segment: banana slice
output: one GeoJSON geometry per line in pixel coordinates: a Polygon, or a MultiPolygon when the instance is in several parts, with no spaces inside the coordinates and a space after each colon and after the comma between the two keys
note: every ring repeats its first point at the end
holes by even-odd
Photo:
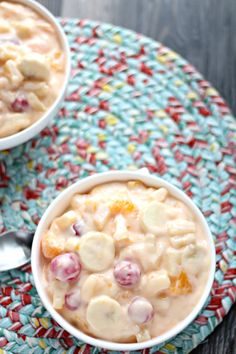
{"type": "Polygon", "coordinates": [[[21,61],[18,65],[19,70],[20,70],[24,77],[31,78],[38,80],[42,80],[46,81],[49,77],[50,73],[50,67],[44,56],[41,56],[43,55],[36,53],[32,53],[34,54],[29,54],[21,59],[21,61]]]}
{"type": "Polygon", "coordinates": [[[167,271],[163,269],[164,270],[155,271],[151,272],[146,276],[145,293],[149,296],[155,296],[162,291],[167,290],[170,286],[170,280],[167,271]]]}
{"type": "Polygon", "coordinates": [[[79,252],[80,258],[82,263],[87,270],[97,272],[102,271],[108,268],[112,263],[114,259],[115,255],[115,249],[114,242],[112,237],[104,233],[98,232],[88,232],[81,237],[81,240],[79,252]]]}
{"type": "Polygon", "coordinates": [[[94,297],[101,295],[107,295],[111,296],[115,295],[118,291],[118,286],[108,278],[100,274],[92,274],[88,276],[88,277],[84,282],[81,289],[81,297],[84,302],[87,303],[94,297]]]}
{"type": "Polygon", "coordinates": [[[154,201],[148,204],[143,211],[141,217],[141,225],[142,227],[146,232],[150,232],[156,235],[156,236],[160,236],[164,235],[167,231],[166,226],[167,219],[166,206],[162,203],[154,201]]]}
{"type": "Polygon", "coordinates": [[[123,317],[122,309],[119,303],[110,297],[105,295],[101,295],[91,300],[88,306],[86,315],[87,321],[93,330],[97,333],[101,333],[102,335],[106,334],[113,333],[118,330],[122,327],[123,317]]]}

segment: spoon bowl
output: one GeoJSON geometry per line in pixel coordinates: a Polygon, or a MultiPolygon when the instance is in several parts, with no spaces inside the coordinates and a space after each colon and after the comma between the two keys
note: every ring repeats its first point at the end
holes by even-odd
{"type": "Polygon", "coordinates": [[[18,230],[14,230],[12,231],[8,231],[0,235],[0,248],[1,252],[0,263],[0,271],[5,271],[17,268],[29,262],[31,257],[31,249],[34,233],[32,232],[26,232],[18,230]]]}

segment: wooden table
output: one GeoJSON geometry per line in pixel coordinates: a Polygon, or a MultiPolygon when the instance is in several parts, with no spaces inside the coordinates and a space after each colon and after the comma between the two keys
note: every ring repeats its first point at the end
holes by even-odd
{"type": "MultiPolygon", "coordinates": [[[[132,29],[155,39],[176,51],[184,57],[200,71],[208,81],[212,83],[225,99],[236,116],[236,42],[235,38],[236,32],[236,0],[109,0],[40,0],[53,14],[59,16],[85,18],[106,22],[132,29]]],[[[236,354],[236,304],[219,327],[202,343],[191,354],[236,354]]]]}

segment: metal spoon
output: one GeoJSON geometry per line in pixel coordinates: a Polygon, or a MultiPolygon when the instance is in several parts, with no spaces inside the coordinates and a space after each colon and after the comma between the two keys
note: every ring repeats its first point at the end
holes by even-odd
{"type": "Polygon", "coordinates": [[[18,230],[19,231],[8,231],[4,233],[0,234],[0,271],[4,271],[13,269],[21,266],[29,262],[31,257],[31,249],[34,233],[32,232],[26,232],[18,230]]]}

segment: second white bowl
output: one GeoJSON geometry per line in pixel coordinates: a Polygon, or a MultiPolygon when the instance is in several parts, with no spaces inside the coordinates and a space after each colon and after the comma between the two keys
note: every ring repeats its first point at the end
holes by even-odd
{"type": "Polygon", "coordinates": [[[17,133],[0,139],[0,151],[3,150],[15,147],[29,140],[39,133],[43,129],[47,126],[59,110],[60,106],[63,101],[68,83],[71,70],[70,55],[70,51],[68,42],[66,37],[60,25],[54,16],[44,7],[37,2],[32,0],[18,0],[15,2],[24,5],[33,9],[49,22],[56,30],[62,49],[65,54],[66,61],[65,66],[65,70],[64,79],[58,97],[41,118],[25,129],[17,133]]]}

